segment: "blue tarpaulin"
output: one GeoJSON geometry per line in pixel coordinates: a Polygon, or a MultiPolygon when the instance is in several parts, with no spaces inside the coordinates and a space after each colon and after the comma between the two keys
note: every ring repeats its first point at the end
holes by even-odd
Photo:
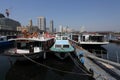
{"type": "Polygon", "coordinates": [[[80,61],[83,65],[84,64],[84,60],[85,61],[83,56],[82,58],[81,56],[80,61]]]}
{"type": "Polygon", "coordinates": [[[84,51],[79,50],[81,51],[77,52],[78,57],[79,56],[84,54],[84,51]]]}

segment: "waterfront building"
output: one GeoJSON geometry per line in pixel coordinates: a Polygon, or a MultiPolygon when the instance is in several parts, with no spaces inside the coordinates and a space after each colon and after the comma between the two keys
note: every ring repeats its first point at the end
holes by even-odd
{"type": "Polygon", "coordinates": [[[72,32],[72,29],[68,27],[67,26],[67,31],[68,33],[72,32]]]}
{"type": "Polygon", "coordinates": [[[54,32],[56,32],[56,28],[54,28],[54,32]]]}
{"type": "Polygon", "coordinates": [[[25,30],[30,33],[36,32],[40,32],[39,28],[37,27],[39,26],[34,26],[32,20],[29,20],[29,22],[27,26],[19,26],[17,27],[17,31],[21,31],[20,32],[24,30],[25,30]]]}
{"type": "Polygon", "coordinates": [[[64,26],[60,25],[59,33],[60,31],[62,34],[63,30],[63,27],[64,26]]]}
{"type": "Polygon", "coordinates": [[[50,23],[50,32],[53,33],[54,33],[54,27],[53,20],[51,20],[50,23]]]}
{"type": "MultiPolygon", "coordinates": [[[[18,28],[17,26],[17,31],[21,31],[20,32],[23,30],[26,30],[28,33],[30,29],[29,30],[29,26],[19,26],[18,28]]],[[[38,29],[38,26],[32,26],[31,29],[32,30],[31,33],[34,32],[41,32],[41,33],[43,32],[38,29]]]]}
{"type": "Polygon", "coordinates": [[[50,28],[48,27],[46,27],[46,32],[49,32],[50,34],[50,28]]]}
{"type": "Polygon", "coordinates": [[[28,33],[29,29],[27,26],[19,26],[16,28],[18,29],[16,30],[21,32],[22,30],[26,30],[28,33]]]}
{"type": "Polygon", "coordinates": [[[9,35],[18,34],[17,29],[18,26],[22,26],[21,25],[18,21],[8,18],[7,18],[2,14],[0,14],[0,35],[9,35]]]}
{"type": "Polygon", "coordinates": [[[80,33],[84,32],[85,31],[85,27],[83,26],[81,26],[80,29],[80,33]]]}
{"type": "Polygon", "coordinates": [[[32,20],[31,19],[29,22],[29,26],[31,26],[32,28],[33,24],[32,20]]]}
{"type": "Polygon", "coordinates": [[[38,28],[43,31],[46,31],[46,18],[42,16],[40,17],[38,17],[38,28]]]}
{"type": "Polygon", "coordinates": [[[28,30],[30,33],[34,30],[32,30],[33,24],[31,19],[29,22],[28,28],[29,28],[28,30]]]}
{"type": "Polygon", "coordinates": [[[66,32],[66,27],[63,27],[63,32],[66,32]]]}

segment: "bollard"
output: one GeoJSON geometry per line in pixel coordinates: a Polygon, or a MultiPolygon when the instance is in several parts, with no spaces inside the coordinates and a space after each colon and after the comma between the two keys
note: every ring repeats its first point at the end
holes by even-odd
{"type": "Polygon", "coordinates": [[[89,70],[91,74],[92,78],[94,76],[94,72],[92,68],[89,69],[89,70]]]}
{"type": "Polygon", "coordinates": [[[46,59],[46,52],[44,52],[43,58],[46,59]]]}
{"type": "Polygon", "coordinates": [[[119,56],[117,51],[116,53],[117,59],[117,63],[119,63],[119,56]]]}

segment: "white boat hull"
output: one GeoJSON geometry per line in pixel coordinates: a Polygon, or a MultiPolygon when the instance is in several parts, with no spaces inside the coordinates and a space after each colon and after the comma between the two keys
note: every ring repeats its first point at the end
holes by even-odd
{"type": "Polygon", "coordinates": [[[16,49],[11,49],[5,52],[6,57],[7,56],[11,56],[9,57],[14,58],[17,60],[24,61],[22,60],[27,60],[26,56],[27,57],[28,57],[32,59],[37,59],[35,58],[43,57],[43,55],[44,51],[36,49],[36,51],[35,49],[33,53],[31,52],[30,54],[29,50],[23,50],[19,49],[15,50],[16,49]]]}

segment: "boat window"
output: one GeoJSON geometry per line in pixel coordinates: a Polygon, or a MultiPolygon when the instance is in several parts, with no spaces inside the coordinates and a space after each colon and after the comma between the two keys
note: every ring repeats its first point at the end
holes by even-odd
{"type": "Polygon", "coordinates": [[[60,40],[61,38],[60,37],[56,37],[56,40],[60,40]]]}
{"type": "Polygon", "coordinates": [[[39,47],[42,47],[42,43],[40,41],[39,43],[39,47]]]}
{"type": "Polygon", "coordinates": [[[17,48],[20,49],[29,49],[29,44],[27,43],[17,43],[17,48]]]}
{"type": "Polygon", "coordinates": [[[67,40],[67,37],[62,37],[62,40],[67,40]]]}
{"type": "Polygon", "coordinates": [[[0,37],[0,41],[3,41],[5,39],[1,38],[0,37]]]}
{"type": "Polygon", "coordinates": [[[78,35],[73,35],[71,36],[72,40],[78,41],[78,35]]]}
{"type": "Polygon", "coordinates": [[[55,45],[55,48],[61,48],[61,45],[55,45]]]}
{"type": "Polygon", "coordinates": [[[36,47],[40,46],[40,43],[39,42],[35,42],[32,44],[36,47]]]}
{"type": "Polygon", "coordinates": [[[69,45],[63,45],[63,48],[69,48],[69,45]]]}

